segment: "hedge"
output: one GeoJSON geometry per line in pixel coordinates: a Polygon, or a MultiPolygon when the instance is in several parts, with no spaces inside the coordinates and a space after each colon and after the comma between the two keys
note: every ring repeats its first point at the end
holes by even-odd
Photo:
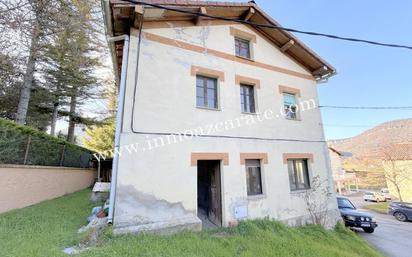
{"type": "Polygon", "coordinates": [[[8,120],[0,118],[0,164],[24,164],[31,165],[54,166],[77,167],[89,167],[90,160],[92,159],[92,152],[87,149],[70,143],[66,141],[52,136],[28,126],[20,125],[8,120]]]}

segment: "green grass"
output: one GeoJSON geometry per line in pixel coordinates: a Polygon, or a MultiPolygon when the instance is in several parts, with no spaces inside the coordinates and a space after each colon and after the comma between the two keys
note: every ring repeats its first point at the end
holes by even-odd
{"type": "Polygon", "coordinates": [[[367,209],[380,213],[387,214],[388,210],[388,208],[389,202],[382,202],[380,203],[372,204],[364,206],[363,208],[367,209]]]}
{"type": "MultiPolygon", "coordinates": [[[[150,234],[115,236],[111,232],[111,227],[105,230],[97,247],[78,255],[79,256],[108,256],[113,257],[120,256],[124,257],[131,256],[174,256],[178,257],[191,256],[252,256],[277,256],[281,257],[296,256],[303,257],[364,256],[372,257],[381,255],[354,233],[339,225],[333,231],[328,231],[318,226],[307,226],[299,228],[290,228],[280,223],[267,220],[254,220],[256,221],[241,222],[236,228],[225,228],[204,232],[186,232],[168,236],[163,236],[150,234]]],[[[30,256],[49,257],[68,256],[61,252],[64,247],[72,246],[81,240],[81,236],[77,235],[76,230],[83,225],[92,205],[88,201],[90,191],[86,190],[30,207],[6,213],[0,215],[0,256],[30,256]]]]}

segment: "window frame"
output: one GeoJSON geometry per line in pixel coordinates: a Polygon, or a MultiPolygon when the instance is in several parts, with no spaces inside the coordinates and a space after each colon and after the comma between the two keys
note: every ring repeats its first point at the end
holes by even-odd
{"type": "Polygon", "coordinates": [[[195,89],[196,98],[195,102],[196,108],[211,110],[219,110],[220,106],[219,99],[219,79],[215,77],[200,74],[196,74],[195,79],[195,85],[196,91],[195,89]],[[208,91],[209,93],[208,82],[208,81],[213,80],[214,84],[214,98],[215,102],[214,107],[209,107],[209,98],[208,91]],[[201,88],[203,91],[203,96],[201,97],[198,96],[198,88],[201,88]],[[198,105],[198,98],[203,98],[203,103],[202,105],[198,105]],[[202,87],[198,87],[198,80],[201,79],[202,81],[202,87]]]}
{"type": "Polygon", "coordinates": [[[291,192],[297,192],[301,191],[310,190],[311,188],[311,179],[310,181],[311,175],[309,165],[309,160],[305,158],[290,158],[292,159],[287,159],[287,167],[288,171],[289,187],[291,192]],[[304,174],[306,178],[307,183],[305,183],[305,187],[303,188],[299,188],[299,184],[296,165],[297,161],[303,161],[305,165],[303,166],[306,167],[306,174],[304,174]],[[293,181],[291,181],[291,167],[289,164],[291,161],[293,165],[293,170],[294,184],[295,188],[293,189],[292,190],[293,181]]]}
{"type": "Polygon", "coordinates": [[[241,112],[245,114],[256,114],[256,96],[255,87],[256,86],[245,83],[240,82],[242,83],[239,83],[240,91],[240,98],[241,112]],[[243,89],[248,88],[249,88],[249,92],[251,92],[251,95],[246,94],[245,90],[243,89]],[[246,100],[247,97],[249,97],[249,105],[247,105],[246,100]],[[249,110],[248,112],[247,108],[248,106],[249,110]],[[252,108],[252,106],[253,107],[253,111],[252,108]],[[253,106],[252,105],[250,104],[253,104],[253,106]]]}
{"type": "Polygon", "coordinates": [[[243,38],[238,36],[234,36],[235,48],[235,56],[238,57],[250,60],[252,60],[252,51],[251,40],[249,39],[243,38]],[[247,44],[247,56],[242,56],[240,53],[241,53],[240,44],[239,46],[239,54],[238,51],[238,42],[245,44],[247,44]]]}
{"type": "Polygon", "coordinates": [[[245,167],[246,185],[246,189],[247,197],[250,198],[260,197],[265,196],[264,192],[263,173],[262,164],[262,160],[260,159],[245,159],[245,167]],[[257,193],[254,189],[253,192],[250,188],[250,184],[249,179],[250,178],[249,171],[250,173],[249,168],[258,168],[259,173],[259,177],[260,191],[258,192],[257,193]],[[258,166],[256,165],[250,164],[251,161],[255,161],[260,164],[258,166]]]}
{"type": "Polygon", "coordinates": [[[298,97],[296,93],[286,92],[282,92],[282,99],[283,99],[282,103],[283,107],[283,111],[285,115],[285,118],[289,120],[300,120],[300,118],[298,106],[298,97]],[[287,111],[288,108],[289,110],[291,105],[292,107],[292,104],[288,105],[286,104],[285,97],[287,95],[289,95],[294,97],[295,103],[295,112],[290,112],[293,115],[289,116],[289,114],[287,111]]]}

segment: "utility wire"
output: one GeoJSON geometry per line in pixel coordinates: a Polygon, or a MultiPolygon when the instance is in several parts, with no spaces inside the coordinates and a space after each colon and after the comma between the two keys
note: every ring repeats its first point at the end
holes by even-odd
{"type": "Polygon", "coordinates": [[[339,127],[348,128],[346,127],[353,128],[368,128],[378,126],[376,125],[355,125],[339,124],[321,124],[325,127],[339,127]]]}
{"type": "Polygon", "coordinates": [[[124,0],[124,1],[136,4],[144,5],[166,10],[189,14],[219,20],[229,21],[236,22],[253,26],[263,28],[267,28],[303,34],[314,36],[319,36],[339,40],[355,42],[359,43],[363,43],[380,46],[386,47],[407,49],[412,51],[412,46],[388,43],[385,43],[363,39],[339,36],[331,34],[328,34],[310,31],[306,31],[290,28],[273,25],[267,24],[261,24],[249,21],[242,20],[234,18],[229,18],[225,17],[206,14],[198,12],[194,12],[189,10],[181,9],[167,6],[156,4],[139,1],[133,0],[124,0]]]}
{"type": "MultiPolygon", "coordinates": [[[[181,9],[173,8],[165,6],[132,0],[123,0],[131,3],[144,5],[166,10],[178,12],[191,14],[197,16],[201,16],[216,19],[236,22],[250,25],[258,27],[263,27],[294,32],[313,35],[318,36],[323,36],[338,39],[362,42],[392,47],[405,48],[412,50],[412,47],[408,46],[395,45],[391,44],[386,44],[375,42],[357,39],[344,38],[336,36],[319,33],[302,31],[297,30],[293,29],[276,26],[255,23],[248,21],[204,14],[181,9]]],[[[320,143],[324,143],[327,141],[321,140],[303,140],[299,139],[277,138],[251,137],[230,136],[226,135],[197,135],[197,137],[214,138],[242,139],[267,140],[267,141],[302,142],[320,143]]],[[[132,133],[136,134],[156,136],[174,136],[178,135],[187,136],[193,136],[193,135],[182,133],[184,134],[178,133],[178,134],[171,132],[157,132],[135,131],[133,124],[134,119],[132,114],[131,127],[132,133]]],[[[143,18],[140,23],[139,36],[141,37],[142,33],[141,33],[143,18]]],[[[137,79],[137,74],[135,80],[135,87],[134,96],[136,95],[137,79]]],[[[133,97],[133,107],[135,104],[135,97],[133,97]]],[[[139,49],[140,45],[141,40],[139,40],[139,49]]],[[[328,106],[318,106],[321,107],[330,107],[328,106]]],[[[135,108],[132,108],[132,112],[133,113],[135,108]]],[[[136,67],[138,67],[139,60],[138,62],[136,67]]],[[[138,54],[141,52],[138,50],[138,54]]],[[[138,72],[136,69],[136,75],[138,72]]]]}
{"type": "Polygon", "coordinates": [[[317,106],[320,108],[340,109],[356,109],[375,110],[412,110],[412,106],[340,106],[322,105],[317,106]]]}

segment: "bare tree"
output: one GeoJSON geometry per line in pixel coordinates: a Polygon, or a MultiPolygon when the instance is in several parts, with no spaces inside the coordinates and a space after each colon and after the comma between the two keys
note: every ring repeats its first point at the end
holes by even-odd
{"type": "Polygon", "coordinates": [[[382,154],[382,164],[387,181],[393,185],[396,191],[398,197],[400,201],[403,201],[402,192],[402,186],[405,182],[412,181],[412,160],[410,160],[412,156],[412,144],[397,144],[384,147],[381,152],[382,154]]]}
{"type": "Polygon", "coordinates": [[[322,180],[320,176],[319,175],[312,177],[311,185],[311,189],[305,191],[303,195],[304,200],[306,205],[306,208],[310,216],[312,223],[324,226],[328,223],[328,204],[333,193],[329,192],[328,182],[326,179],[322,180]]]}

